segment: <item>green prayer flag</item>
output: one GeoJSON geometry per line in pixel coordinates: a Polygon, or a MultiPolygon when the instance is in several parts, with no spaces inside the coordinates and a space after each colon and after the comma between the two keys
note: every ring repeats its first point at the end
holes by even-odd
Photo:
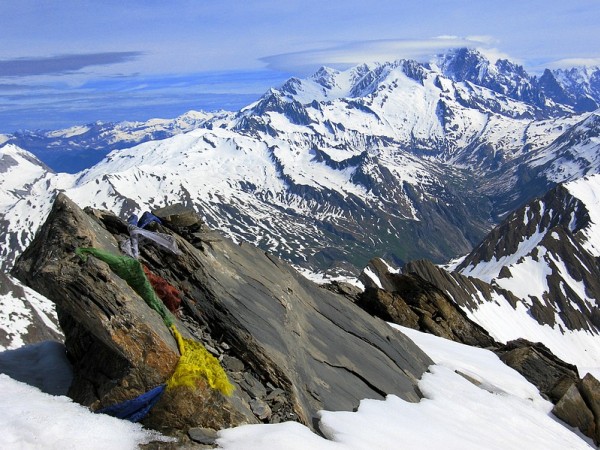
{"type": "Polygon", "coordinates": [[[111,254],[112,253],[94,248],[77,248],[76,253],[85,260],[87,255],[91,255],[107,263],[113,272],[128,283],[128,284],[147,304],[161,315],[165,324],[169,327],[173,324],[174,318],[156,294],[147,278],[139,261],[128,256],[111,254]]]}

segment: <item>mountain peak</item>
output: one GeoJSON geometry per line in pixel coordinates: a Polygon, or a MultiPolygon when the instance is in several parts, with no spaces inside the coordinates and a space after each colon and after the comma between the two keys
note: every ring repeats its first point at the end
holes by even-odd
{"type": "Polygon", "coordinates": [[[328,89],[331,89],[335,84],[335,78],[340,72],[334,69],[325,66],[321,66],[309,79],[310,79],[323,86],[328,89]]]}
{"type": "Polygon", "coordinates": [[[465,80],[472,81],[481,80],[493,66],[490,61],[482,53],[475,49],[467,48],[458,48],[437,56],[434,61],[440,68],[445,75],[456,81],[461,81],[465,80]]]}

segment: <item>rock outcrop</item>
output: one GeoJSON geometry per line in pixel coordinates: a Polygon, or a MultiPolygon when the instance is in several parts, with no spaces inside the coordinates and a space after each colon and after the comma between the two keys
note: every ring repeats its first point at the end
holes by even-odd
{"type": "MultiPolygon", "coordinates": [[[[321,288],[301,276],[286,263],[247,244],[238,245],[210,230],[187,212],[155,211],[171,229],[156,225],[158,231],[171,234],[178,244],[180,255],[167,252],[149,241],[140,243],[141,261],[154,273],[165,279],[182,294],[182,306],[175,324],[183,334],[201,341],[209,351],[220,359],[236,389],[231,399],[203,385],[192,396],[174,392],[165,395],[145,420],[145,424],[169,433],[198,428],[217,429],[244,423],[296,420],[318,431],[317,410],[354,410],[362,398],[382,398],[392,393],[412,402],[420,399],[416,383],[432,361],[407,338],[339,295],[321,288]]],[[[85,262],[74,253],[77,247],[93,247],[119,254],[119,244],[128,237],[126,224],[110,213],[94,210],[82,211],[64,195],[59,195],[47,220],[34,241],[17,262],[13,271],[16,277],[55,302],[68,353],[74,364],[74,380],[68,395],[95,409],[136,396],[165,381],[171,373],[179,357],[175,341],[161,319],[126,282],[114,274],[105,263],[92,257],[85,262]]]]}
{"type": "Polygon", "coordinates": [[[509,342],[495,351],[503,362],[520,373],[529,381],[537,387],[541,393],[555,404],[561,399],[572,384],[579,382],[579,374],[576,366],[567,363],[558,358],[545,346],[541,343],[533,343],[523,339],[519,339],[509,342]]]}
{"type": "Polygon", "coordinates": [[[470,320],[467,316],[453,300],[441,290],[415,273],[404,274],[390,270],[389,266],[379,259],[373,259],[361,276],[361,280],[365,285],[366,289],[357,302],[366,311],[383,319],[405,326],[469,345],[484,347],[492,347],[496,345],[495,341],[481,326],[470,320]]]}
{"type": "Polygon", "coordinates": [[[493,294],[501,295],[514,307],[520,300],[508,291],[499,288],[476,278],[465,276],[455,271],[449,272],[427,260],[417,260],[407,263],[403,268],[403,272],[412,273],[417,274],[451,296],[454,301],[464,308],[472,310],[476,309],[481,303],[494,301],[493,294]]]}
{"type": "Polygon", "coordinates": [[[553,414],[568,424],[579,429],[585,435],[593,439],[596,445],[600,445],[600,381],[588,373],[583,379],[571,385],[552,410],[553,414]]]}

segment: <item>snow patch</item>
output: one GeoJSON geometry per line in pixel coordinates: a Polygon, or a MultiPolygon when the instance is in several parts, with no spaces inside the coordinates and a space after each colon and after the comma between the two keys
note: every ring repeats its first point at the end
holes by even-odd
{"type": "Polygon", "coordinates": [[[582,201],[585,205],[590,218],[590,224],[584,229],[579,231],[583,238],[581,243],[586,250],[595,257],[600,257],[600,174],[590,176],[566,184],[565,186],[572,195],[582,201]]]}
{"type": "Polygon", "coordinates": [[[121,420],[102,414],[93,414],[87,408],[75,403],[67,397],[44,394],[36,388],[14,380],[0,373],[0,389],[3,393],[3,398],[0,404],[0,445],[4,448],[37,449],[97,449],[132,450],[143,444],[156,440],[167,442],[170,440],[153,431],[143,429],[141,425],[121,420]]]}
{"type": "Polygon", "coordinates": [[[363,272],[369,279],[373,281],[373,283],[377,285],[379,289],[383,289],[383,288],[382,284],[379,278],[371,268],[367,266],[363,271],[363,272]]]}
{"type": "Polygon", "coordinates": [[[470,265],[461,271],[462,275],[478,278],[488,283],[497,278],[502,268],[506,266],[510,267],[513,265],[519,264],[519,260],[523,257],[530,254],[544,238],[546,231],[537,230],[532,236],[526,238],[520,242],[517,249],[513,254],[503,256],[498,259],[494,255],[491,260],[478,263],[476,266],[470,265]]]}

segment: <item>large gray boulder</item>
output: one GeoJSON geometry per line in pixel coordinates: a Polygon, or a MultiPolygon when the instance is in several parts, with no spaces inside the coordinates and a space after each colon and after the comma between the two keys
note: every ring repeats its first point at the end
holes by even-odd
{"type": "MultiPolygon", "coordinates": [[[[178,234],[158,225],[158,231],[173,234],[182,254],[172,254],[148,242],[141,244],[141,261],[183,293],[183,307],[176,325],[184,332],[201,340],[209,351],[222,360],[230,379],[238,386],[233,397],[227,398],[206,388],[197,399],[179,396],[159,402],[144,423],[167,432],[195,427],[219,428],[258,421],[297,420],[316,430],[318,410],[354,410],[363,398],[383,399],[387,394],[394,394],[409,401],[420,400],[416,383],[432,361],[406,337],[337,294],[320,288],[300,275],[286,263],[247,244],[236,244],[194,221],[177,222],[170,212],[169,222],[178,224],[178,234]]],[[[138,395],[169,377],[179,357],[175,342],[158,314],[147,306],[137,294],[104,263],[91,257],[84,263],[75,253],[76,247],[90,246],[119,253],[119,243],[127,237],[125,224],[107,212],[89,211],[87,215],[64,195],[59,195],[51,213],[35,240],[15,265],[14,275],[55,302],[67,349],[74,364],[75,378],[69,394],[78,401],[95,408],[138,395]]]]}
{"type": "MultiPolygon", "coordinates": [[[[13,270],[17,278],[55,302],[59,321],[65,335],[65,344],[69,358],[73,364],[74,378],[67,394],[76,401],[95,410],[134,398],[165,382],[171,375],[179,359],[177,344],[160,316],[121,278],[114,274],[106,263],[91,257],[84,262],[74,251],[79,247],[92,247],[119,254],[119,242],[96,217],[86,214],[63,194],[57,197],[49,217],[30,246],[19,259],[13,270]]],[[[169,432],[193,426],[235,425],[254,421],[251,414],[244,414],[245,410],[206,386],[200,386],[192,393],[174,390],[165,394],[147,419],[156,428],[169,432]]],[[[178,327],[186,334],[186,327],[179,323],[178,327]]]]}
{"type": "MultiPolygon", "coordinates": [[[[246,243],[236,244],[204,226],[182,239],[180,248],[189,256],[178,261],[178,265],[165,264],[160,274],[175,283],[192,298],[191,306],[196,316],[203,317],[214,333],[221,334],[231,347],[231,353],[241,359],[264,384],[269,383],[284,391],[299,421],[313,427],[319,410],[354,410],[363,398],[383,399],[385,395],[393,393],[407,400],[419,401],[416,383],[432,361],[406,337],[390,328],[386,323],[367,314],[342,296],[323,289],[305,278],[283,261],[246,243]]],[[[146,256],[150,260],[161,258],[154,248],[148,248],[146,256]]]]}

